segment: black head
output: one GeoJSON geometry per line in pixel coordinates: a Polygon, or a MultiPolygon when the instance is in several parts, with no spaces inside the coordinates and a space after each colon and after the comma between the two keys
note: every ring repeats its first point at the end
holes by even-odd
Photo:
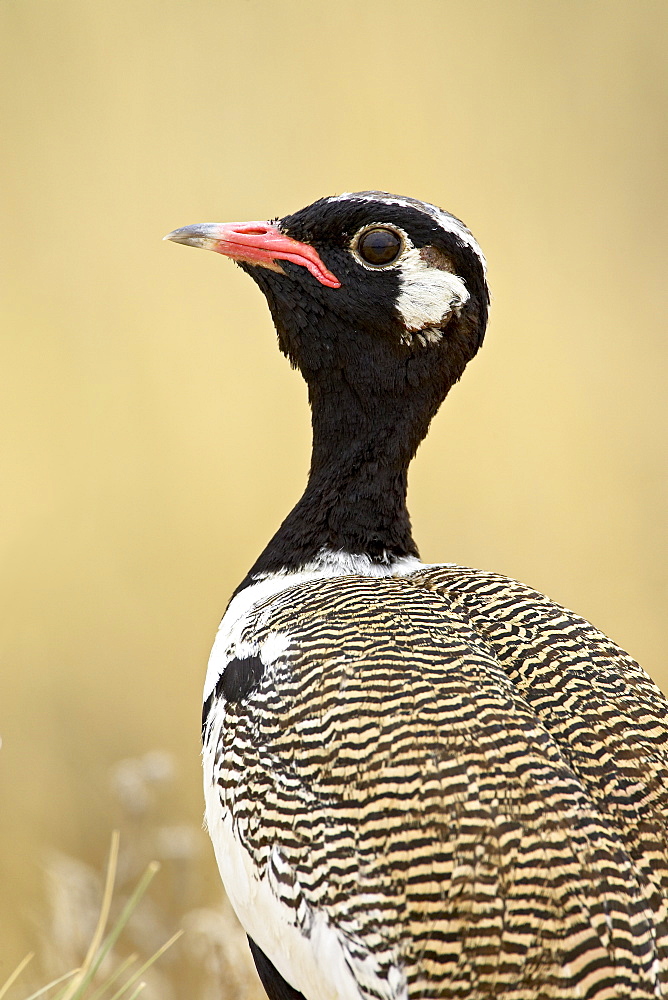
{"type": "Polygon", "coordinates": [[[310,383],[328,369],[345,370],[349,379],[367,385],[375,380],[379,390],[395,389],[401,368],[410,382],[427,377],[451,386],[480,347],[485,331],[489,298],[482,252],[471,233],[458,219],[432,205],[414,199],[371,191],[324,198],[273,223],[189,226],[166,238],[212,249],[232,257],[253,277],[266,295],[278,333],[280,348],[310,383]],[[394,370],[389,387],[381,375],[394,370]]]}
{"type": "Polygon", "coordinates": [[[441,399],[483,343],[489,299],[482,253],[472,235],[459,220],[429,204],[380,192],[363,192],[323,199],[275,222],[280,233],[315,249],[325,267],[340,281],[340,288],[328,287],[297,261],[281,260],[279,271],[239,262],[265,292],[278,333],[280,348],[310,383],[332,368],[345,371],[348,379],[366,391],[397,392],[398,382],[432,382],[441,399]]]}
{"type": "Polygon", "coordinates": [[[432,205],[414,199],[372,191],[324,198],[297,212],[270,223],[189,225],[166,238],[212,249],[235,259],[254,279],[265,293],[278,334],[280,348],[305,377],[313,406],[338,396],[350,418],[340,434],[350,435],[350,426],[360,419],[379,430],[381,421],[387,433],[401,425],[408,454],[412,455],[444,397],[479,348],[485,332],[489,299],[483,254],[471,233],[458,219],[432,205]]]}

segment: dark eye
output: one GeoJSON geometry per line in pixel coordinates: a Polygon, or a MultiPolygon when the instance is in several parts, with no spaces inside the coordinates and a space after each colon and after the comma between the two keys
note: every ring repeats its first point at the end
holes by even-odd
{"type": "Polygon", "coordinates": [[[378,266],[389,264],[396,259],[402,248],[402,240],[399,234],[392,230],[384,228],[375,228],[367,231],[360,237],[357,247],[357,251],[364,261],[370,264],[378,266]]]}

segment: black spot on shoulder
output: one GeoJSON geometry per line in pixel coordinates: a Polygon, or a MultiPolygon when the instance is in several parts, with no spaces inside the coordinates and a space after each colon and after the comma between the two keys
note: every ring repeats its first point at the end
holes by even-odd
{"type": "Polygon", "coordinates": [[[244,700],[259,683],[262,677],[264,666],[259,656],[252,655],[244,658],[234,658],[230,660],[217,682],[215,689],[204,702],[202,713],[202,739],[204,740],[206,722],[214,700],[222,697],[229,703],[235,704],[244,700]]]}
{"type": "Polygon", "coordinates": [[[229,703],[238,703],[248,696],[259,683],[263,673],[264,667],[259,656],[253,655],[242,659],[234,657],[228,664],[219,679],[216,686],[216,695],[224,697],[229,703]]]}
{"type": "Polygon", "coordinates": [[[205,730],[208,717],[212,704],[214,696],[212,692],[203,703],[202,712],[202,740],[204,743],[205,737],[205,730]]]}

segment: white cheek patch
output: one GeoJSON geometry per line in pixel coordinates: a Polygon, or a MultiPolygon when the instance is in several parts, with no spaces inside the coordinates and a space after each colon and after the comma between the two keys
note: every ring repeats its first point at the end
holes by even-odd
{"type": "MultiPolygon", "coordinates": [[[[442,325],[450,314],[458,314],[470,297],[464,281],[457,275],[434,266],[423,259],[418,249],[412,248],[402,255],[399,267],[400,289],[396,304],[399,313],[408,331],[414,333],[442,325]]],[[[427,338],[427,342],[433,342],[433,338],[427,338]]]]}

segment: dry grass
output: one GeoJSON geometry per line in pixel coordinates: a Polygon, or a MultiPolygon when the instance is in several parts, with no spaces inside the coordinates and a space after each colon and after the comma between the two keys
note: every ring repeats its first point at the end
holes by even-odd
{"type": "Polygon", "coordinates": [[[122,813],[123,836],[113,833],[104,875],[79,859],[53,851],[46,860],[43,907],[35,920],[36,954],[29,953],[0,987],[0,1000],[36,1000],[44,995],[49,1000],[134,1000],[141,993],[146,1000],[175,1000],[182,996],[216,1000],[229,996],[239,1000],[260,1000],[264,995],[253,968],[244,934],[224,897],[219,906],[198,905],[201,894],[201,856],[205,838],[202,831],[188,826],[170,826],[160,821],[161,791],[167,790],[174,776],[173,762],[168,754],[152,753],[119,762],[111,773],[111,786],[122,813]]]}

